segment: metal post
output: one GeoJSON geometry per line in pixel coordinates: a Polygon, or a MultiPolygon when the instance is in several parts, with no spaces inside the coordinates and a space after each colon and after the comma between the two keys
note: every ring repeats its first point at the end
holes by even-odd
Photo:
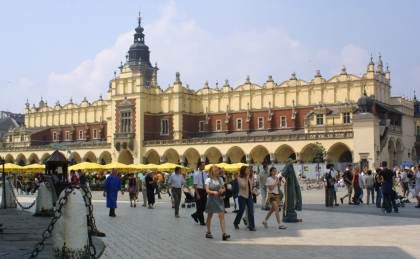
{"type": "Polygon", "coordinates": [[[3,184],[2,188],[3,198],[2,196],[3,202],[3,209],[6,209],[6,185],[5,168],[5,162],[0,156],[0,162],[2,165],[2,180],[3,184]]]}

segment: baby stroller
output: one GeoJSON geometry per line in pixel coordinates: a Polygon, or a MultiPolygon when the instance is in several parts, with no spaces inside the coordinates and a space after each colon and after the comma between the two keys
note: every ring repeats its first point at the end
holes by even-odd
{"type": "Polygon", "coordinates": [[[409,199],[406,197],[396,194],[395,193],[396,197],[395,201],[398,208],[399,207],[405,207],[405,203],[406,204],[410,203],[409,199]]]}
{"type": "Polygon", "coordinates": [[[188,208],[194,208],[195,206],[195,202],[194,195],[190,188],[191,187],[186,186],[183,188],[183,192],[185,196],[184,203],[180,206],[183,208],[187,207],[188,208]]]}

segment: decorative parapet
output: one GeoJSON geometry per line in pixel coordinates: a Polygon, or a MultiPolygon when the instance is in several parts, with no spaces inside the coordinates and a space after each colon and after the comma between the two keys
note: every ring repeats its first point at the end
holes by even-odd
{"type": "Polygon", "coordinates": [[[299,141],[312,140],[310,141],[329,139],[344,139],[353,138],[353,131],[347,131],[343,132],[336,132],[318,133],[300,134],[278,135],[255,136],[251,136],[229,137],[207,138],[204,136],[195,138],[175,140],[152,140],[144,141],[144,146],[169,145],[178,145],[201,144],[213,144],[236,143],[263,142],[269,142],[292,141],[299,141]]]}
{"type": "Polygon", "coordinates": [[[63,148],[74,149],[96,149],[100,148],[105,149],[111,148],[111,144],[104,141],[90,141],[86,142],[56,142],[52,145],[31,146],[29,147],[8,147],[0,148],[0,152],[4,152],[25,151],[41,151],[57,149],[54,145],[59,145],[61,144],[63,148]]]}

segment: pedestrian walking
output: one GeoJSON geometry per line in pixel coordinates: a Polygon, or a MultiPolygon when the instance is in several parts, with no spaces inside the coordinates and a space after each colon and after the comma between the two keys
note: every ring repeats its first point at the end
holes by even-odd
{"type": "Polygon", "coordinates": [[[216,166],[211,166],[209,174],[209,178],[206,179],[205,184],[206,191],[208,195],[206,206],[206,211],[208,215],[206,225],[207,223],[207,227],[206,238],[210,239],[214,237],[211,232],[211,226],[212,218],[213,214],[218,214],[220,223],[220,227],[222,232],[222,237],[223,241],[229,240],[230,236],[226,233],[225,220],[225,211],[223,199],[222,197],[225,191],[224,187],[224,183],[220,175],[220,169],[216,166]]]}
{"type": "Polygon", "coordinates": [[[154,207],[155,201],[155,190],[156,184],[154,180],[154,171],[152,171],[148,173],[145,178],[147,195],[148,208],[151,209],[155,208],[154,207]]]}
{"type": "Polygon", "coordinates": [[[279,229],[286,229],[286,226],[285,226],[281,223],[280,212],[279,213],[281,202],[280,195],[278,186],[279,186],[281,181],[276,168],[272,167],[269,172],[270,173],[268,178],[267,179],[266,183],[268,194],[268,201],[271,205],[271,207],[264,220],[262,223],[266,229],[268,227],[268,223],[267,222],[271,215],[274,213],[278,226],[279,229]]]}
{"type": "Polygon", "coordinates": [[[172,196],[174,201],[175,217],[177,218],[181,217],[179,215],[179,209],[181,201],[182,190],[182,186],[185,184],[185,180],[182,174],[181,173],[181,167],[176,167],[174,171],[170,176],[168,182],[169,185],[171,189],[172,196]]]}
{"type": "Polygon", "coordinates": [[[352,178],[353,180],[352,166],[350,163],[346,168],[343,174],[343,180],[346,187],[347,192],[346,195],[345,195],[340,198],[341,204],[343,204],[345,198],[348,198],[348,204],[351,205],[352,203],[352,195],[353,191],[352,178]]]}
{"type": "Polygon", "coordinates": [[[404,197],[408,197],[409,191],[409,182],[410,180],[408,176],[410,169],[407,165],[402,171],[400,175],[400,184],[403,198],[404,197]]]}
{"type": "Polygon", "coordinates": [[[145,178],[145,174],[143,173],[139,173],[138,175],[140,183],[142,194],[143,202],[142,207],[147,207],[148,202],[147,199],[147,190],[145,178]]]}
{"type": "Polygon", "coordinates": [[[263,165],[263,170],[259,172],[258,176],[258,180],[260,189],[261,199],[261,209],[263,210],[267,210],[267,189],[266,182],[269,175],[268,168],[268,166],[265,162],[263,165]]]}
{"type": "Polygon", "coordinates": [[[366,203],[368,206],[370,203],[370,197],[372,201],[373,204],[374,202],[374,177],[371,170],[369,170],[368,169],[367,174],[364,178],[365,185],[367,198],[366,203]]]}
{"type": "Polygon", "coordinates": [[[327,167],[327,171],[324,176],[325,188],[325,206],[328,207],[332,207],[334,206],[335,188],[336,177],[336,173],[332,164],[328,164],[327,167]]]}
{"type": "Polygon", "coordinates": [[[240,167],[240,170],[238,179],[239,191],[238,201],[239,203],[239,210],[236,216],[234,221],[234,225],[235,229],[239,229],[239,225],[246,208],[247,210],[247,221],[248,227],[250,231],[255,231],[254,212],[252,193],[253,187],[253,179],[251,179],[251,168],[247,166],[240,167]]]}
{"type": "Polygon", "coordinates": [[[204,212],[206,207],[207,197],[207,193],[205,189],[205,182],[208,177],[207,173],[204,172],[204,163],[199,163],[193,175],[193,186],[195,191],[196,211],[196,212],[191,215],[195,222],[199,223],[204,226],[205,225],[204,212]]]}
{"type": "Polygon", "coordinates": [[[375,173],[374,180],[374,187],[376,194],[376,198],[375,202],[376,208],[382,208],[382,196],[383,198],[382,191],[382,186],[383,182],[382,171],[380,168],[377,168],[375,173]]]}
{"type": "Polygon", "coordinates": [[[359,178],[360,178],[359,168],[354,168],[353,171],[353,177],[352,184],[354,191],[353,202],[355,205],[359,205],[360,203],[361,191],[360,182],[359,178]]]}
{"type": "Polygon", "coordinates": [[[398,213],[398,209],[395,201],[395,197],[396,195],[394,190],[393,189],[394,178],[394,174],[391,170],[387,168],[387,164],[386,162],[382,162],[382,166],[381,171],[382,169],[383,183],[382,187],[383,199],[383,204],[382,206],[385,213],[391,213],[393,209],[395,213],[398,213]]]}
{"type": "Polygon", "coordinates": [[[118,191],[122,190],[121,189],[121,181],[115,169],[113,169],[111,175],[108,176],[105,181],[104,190],[104,195],[106,198],[106,205],[108,209],[109,207],[109,216],[112,217],[116,217],[115,210],[117,207],[118,191]]]}
{"type": "Polygon", "coordinates": [[[136,207],[136,205],[138,197],[139,188],[139,184],[136,177],[132,174],[130,174],[128,180],[128,188],[130,203],[130,207],[136,207]]]}

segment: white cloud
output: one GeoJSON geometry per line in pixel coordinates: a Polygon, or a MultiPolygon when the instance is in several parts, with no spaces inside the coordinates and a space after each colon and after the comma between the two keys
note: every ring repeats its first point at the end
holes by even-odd
{"type": "Polygon", "coordinates": [[[351,71],[351,73],[360,74],[366,71],[368,52],[364,49],[359,47],[352,44],[347,44],[349,45],[344,46],[340,54],[340,59],[343,65],[345,65],[348,71],[351,71]]]}
{"type": "MultiPolygon", "coordinates": [[[[266,80],[268,75],[273,75],[274,79],[279,82],[287,80],[292,72],[296,72],[299,78],[310,80],[314,74],[316,69],[321,69],[324,77],[329,77],[340,71],[342,65],[346,65],[350,73],[361,74],[364,70],[368,62],[368,55],[365,49],[350,43],[340,50],[322,49],[314,49],[289,34],[285,29],[276,27],[258,28],[251,28],[246,31],[239,31],[230,35],[219,35],[206,31],[192,18],[178,9],[176,3],[172,1],[162,9],[160,17],[155,21],[145,25],[146,41],[151,51],[151,61],[159,63],[159,82],[163,88],[174,81],[176,71],[181,72],[181,80],[195,89],[201,88],[207,79],[213,86],[216,80],[221,84],[225,79],[229,79],[232,86],[244,82],[246,76],[250,75],[252,81],[261,84],[266,80]]],[[[113,78],[113,71],[117,69],[132,41],[132,32],[127,32],[120,35],[112,46],[101,51],[91,59],[81,61],[79,65],[67,73],[51,72],[48,76],[44,84],[36,84],[40,91],[51,104],[58,100],[65,103],[72,97],[79,101],[85,96],[92,100],[105,93],[107,89],[109,80],[113,78]]],[[[22,79],[21,85],[18,90],[12,92],[17,96],[22,90],[26,90],[31,81],[22,79]]],[[[17,107],[23,107],[22,100],[15,97],[13,101],[17,107]]],[[[39,99],[38,95],[32,98],[39,99]]]]}
{"type": "Polygon", "coordinates": [[[71,96],[77,99],[82,99],[85,95],[91,99],[95,99],[101,94],[106,92],[109,80],[112,78],[113,74],[127,49],[130,43],[131,35],[129,32],[119,35],[114,45],[101,51],[92,59],[82,61],[80,65],[68,73],[61,73],[53,72],[48,76],[47,87],[48,99],[57,99],[57,92],[59,92],[61,97],[68,100],[71,96]]]}

